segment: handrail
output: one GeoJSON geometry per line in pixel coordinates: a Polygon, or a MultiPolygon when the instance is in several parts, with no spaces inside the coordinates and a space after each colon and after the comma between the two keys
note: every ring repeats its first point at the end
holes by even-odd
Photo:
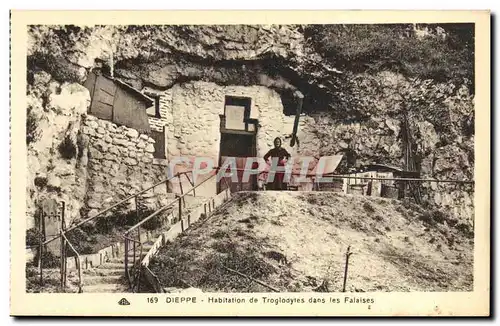
{"type": "MultiPolygon", "coordinates": [[[[79,292],[82,292],[82,276],[80,263],[80,256],[78,252],[71,243],[63,232],[61,232],[61,235],[69,246],[72,251],[76,254],[76,264],[78,272],[79,282],[79,292]]],[[[66,257],[64,254],[64,259],[65,259],[64,263],[66,263],[66,257]]]]}
{"type": "Polygon", "coordinates": [[[157,215],[162,211],[172,206],[181,199],[182,199],[187,196],[190,192],[194,190],[206,182],[214,177],[216,175],[213,175],[208,178],[204,180],[197,185],[196,185],[182,195],[177,195],[175,200],[172,201],[156,211],[126,231],[125,234],[129,234],[129,233],[142,225],[146,222],[151,219],[157,215]]]}
{"type": "MultiPolygon", "coordinates": [[[[124,239],[125,243],[124,265],[125,269],[125,273],[127,278],[129,282],[129,286],[133,289],[134,285],[132,282],[132,278],[130,274],[129,267],[129,241],[132,241],[133,245],[132,252],[133,250],[133,259],[132,264],[135,268],[136,248],[135,244],[139,244],[140,257],[140,261],[142,262],[143,256],[142,247],[142,243],[140,240],[140,227],[145,223],[167,209],[170,208],[178,202],[179,204],[179,219],[181,216],[183,201],[182,201],[189,193],[194,192],[194,190],[215,176],[214,174],[193,187],[186,192],[180,195],[176,194],[176,199],[170,202],[157,210],[130,228],[122,235],[124,239]],[[133,239],[129,236],[133,231],[137,231],[139,236],[139,241],[133,239]]],[[[139,269],[136,273],[135,279],[140,278],[142,266],[139,266],[139,269]]],[[[140,280],[137,284],[137,288],[139,291],[140,284],[140,280]]],[[[177,174],[178,177],[182,174],[177,174]]],[[[182,187],[181,190],[182,193],[182,187]]]]}
{"type": "MultiPolygon", "coordinates": [[[[65,231],[66,233],[73,230],[90,221],[98,217],[116,207],[123,204],[131,199],[141,195],[157,186],[169,181],[181,175],[186,174],[193,171],[185,171],[183,172],[178,172],[173,176],[156,183],[149,187],[135,194],[129,196],[122,200],[103,210],[99,212],[95,215],[91,217],[86,219],[75,225],[70,227],[65,231]]],[[[58,235],[45,241],[40,245],[45,245],[59,238],[61,236],[58,235]]],[[[36,245],[31,247],[37,247],[36,245]]]]}
{"type": "MultiPolygon", "coordinates": [[[[476,182],[473,180],[468,180],[438,179],[432,179],[410,178],[389,178],[369,177],[337,175],[333,175],[331,172],[326,174],[320,174],[319,176],[322,177],[327,176],[336,179],[363,179],[370,180],[393,181],[412,181],[429,182],[458,183],[473,184],[476,182]]],[[[270,172],[277,173],[284,173],[294,175],[301,175],[307,177],[318,177],[318,175],[318,174],[307,173],[305,174],[298,172],[274,171],[261,171],[257,174],[270,173],[270,172]]],[[[235,170],[239,172],[242,171],[256,171],[253,169],[249,169],[237,168],[235,169],[227,167],[231,171],[235,170]]],[[[214,170],[220,170],[222,167],[213,167],[214,170]]],[[[363,171],[358,173],[364,173],[363,171]]]]}
{"type": "MultiPolygon", "coordinates": [[[[330,177],[334,179],[345,179],[366,180],[389,181],[419,182],[453,183],[466,184],[475,184],[475,180],[432,179],[410,178],[393,178],[365,177],[334,175],[330,173],[321,175],[330,177]]],[[[155,187],[171,180],[181,175],[186,175],[193,172],[191,171],[186,171],[182,172],[179,172],[169,178],[163,180],[135,194],[131,195],[107,208],[99,212],[95,215],[67,229],[65,232],[69,232],[94,219],[116,207],[150,190],[155,187]]],[[[309,173],[304,174],[297,172],[287,172],[292,175],[301,175],[307,177],[318,177],[318,175],[309,173]]],[[[41,245],[45,245],[59,238],[61,236],[57,235],[52,238],[44,241],[41,245]]],[[[247,169],[237,168],[229,170],[244,171],[256,171],[252,169],[247,169]]],[[[269,173],[272,172],[277,173],[277,171],[261,171],[257,174],[269,173]]],[[[213,167],[214,170],[220,170],[222,167],[213,167]]],[[[40,245],[33,245],[26,248],[34,248],[40,245]]],[[[186,194],[191,192],[191,188],[186,194]]],[[[185,198],[183,194],[181,198],[185,198]]]]}

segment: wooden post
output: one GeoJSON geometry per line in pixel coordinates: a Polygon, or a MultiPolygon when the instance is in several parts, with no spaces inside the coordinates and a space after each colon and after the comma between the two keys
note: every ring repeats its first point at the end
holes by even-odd
{"type": "Polygon", "coordinates": [[[133,241],[133,266],[135,268],[136,259],[135,261],[136,255],[136,243],[137,242],[133,241]]]}
{"type": "MultiPolygon", "coordinates": [[[[191,181],[191,179],[190,179],[188,174],[184,174],[186,175],[186,177],[193,188],[192,189],[194,198],[196,195],[196,191],[194,187],[195,187],[194,181],[191,181]]],[[[194,180],[194,176],[193,179],[194,180]]]]}
{"type": "Polygon", "coordinates": [[[139,213],[138,200],[138,196],[135,196],[134,199],[135,203],[136,217],[136,221],[133,223],[138,223],[140,219],[139,213]]]}
{"type": "Polygon", "coordinates": [[[178,209],[178,217],[181,221],[182,219],[182,197],[179,196],[178,209]]]}
{"type": "Polygon", "coordinates": [[[82,293],[82,280],[81,263],[80,259],[77,255],[76,259],[78,272],[79,282],[79,293],[82,293]]]}
{"type": "Polygon", "coordinates": [[[63,276],[64,288],[66,288],[67,282],[67,250],[66,250],[68,243],[69,242],[65,239],[62,246],[63,258],[63,272],[64,270],[63,276]]]}
{"type": "Polygon", "coordinates": [[[61,244],[60,251],[60,283],[61,289],[64,293],[65,292],[64,275],[65,274],[64,267],[64,247],[65,239],[63,236],[63,231],[61,228],[60,233],[61,244]]]}
{"type": "MultiPolygon", "coordinates": [[[[181,197],[184,193],[183,192],[183,189],[181,179],[181,175],[179,172],[177,175],[178,177],[179,185],[181,193],[181,197]]],[[[184,197],[182,197],[182,201],[185,207],[185,201],[184,197]]]]}
{"type": "Polygon", "coordinates": [[[351,251],[350,253],[350,247],[349,245],[346,253],[346,257],[345,268],[344,275],[343,288],[342,292],[345,292],[346,290],[347,277],[348,273],[348,268],[349,258],[352,253],[351,251]]]}
{"type": "Polygon", "coordinates": [[[128,267],[128,253],[129,249],[128,245],[128,235],[126,232],[125,236],[124,251],[124,258],[125,272],[130,286],[130,277],[128,267]]]}
{"type": "MultiPolygon", "coordinates": [[[[137,229],[138,235],[138,240],[140,244],[141,245],[142,245],[141,238],[140,224],[137,229]]],[[[147,235],[146,236],[147,238],[147,235]]],[[[142,252],[141,253],[142,255],[142,252]]]]}
{"type": "Polygon", "coordinates": [[[44,243],[43,234],[43,222],[44,214],[43,210],[42,210],[39,215],[39,259],[40,279],[40,285],[43,285],[43,262],[42,258],[43,254],[43,241],[44,243]]]}
{"type": "Polygon", "coordinates": [[[63,286],[63,290],[64,292],[66,287],[67,281],[67,263],[66,250],[66,246],[67,242],[65,236],[63,240],[63,235],[65,231],[65,203],[63,200],[61,203],[61,237],[60,235],[61,243],[61,256],[62,272],[63,286]]]}

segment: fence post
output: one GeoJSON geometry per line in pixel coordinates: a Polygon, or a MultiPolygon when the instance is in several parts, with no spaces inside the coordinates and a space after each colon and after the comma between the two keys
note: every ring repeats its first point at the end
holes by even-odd
{"type": "MultiPolygon", "coordinates": [[[[181,195],[181,197],[184,193],[183,194],[183,189],[181,179],[181,173],[178,173],[177,175],[180,189],[181,195]]],[[[185,207],[185,201],[184,197],[182,197],[182,201],[185,207]]]]}
{"type": "Polygon", "coordinates": [[[350,246],[348,246],[346,254],[346,258],[345,267],[344,275],[343,288],[342,292],[345,292],[346,290],[346,285],[347,281],[348,271],[349,258],[352,253],[350,250],[350,246]]]}
{"type": "Polygon", "coordinates": [[[124,260],[125,270],[126,276],[129,282],[129,286],[130,284],[130,276],[128,268],[128,250],[129,252],[128,243],[128,233],[126,233],[124,239],[125,240],[124,247],[124,260]]]}
{"type": "Polygon", "coordinates": [[[181,196],[177,197],[179,198],[178,201],[179,199],[178,206],[178,217],[182,222],[182,198],[181,196]]]}
{"type": "Polygon", "coordinates": [[[133,262],[133,267],[135,270],[136,256],[136,241],[133,241],[132,239],[133,245],[133,257],[132,264],[133,262]]]}
{"type": "Polygon", "coordinates": [[[61,228],[60,233],[60,237],[61,241],[60,248],[60,256],[61,254],[60,261],[60,283],[61,289],[64,293],[65,292],[64,275],[65,274],[64,267],[64,244],[65,240],[63,236],[63,231],[61,228]]]}
{"type": "Polygon", "coordinates": [[[39,214],[39,258],[40,280],[40,285],[43,285],[43,258],[42,260],[43,252],[43,241],[44,243],[43,234],[43,220],[44,216],[43,209],[39,214]]]}
{"type": "Polygon", "coordinates": [[[138,195],[134,196],[135,205],[136,215],[136,221],[133,223],[137,223],[140,219],[139,212],[138,200],[138,196],[136,196],[138,195]]]}

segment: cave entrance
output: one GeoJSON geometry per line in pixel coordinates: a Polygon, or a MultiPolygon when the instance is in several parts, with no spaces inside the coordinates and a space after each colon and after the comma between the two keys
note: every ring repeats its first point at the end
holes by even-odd
{"type": "MultiPolygon", "coordinates": [[[[258,124],[258,120],[254,119],[250,119],[251,98],[242,97],[226,96],[225,101],[224,114],[220,116],[221,122],[220,127],[221,137],[219,155],[219,167],[230,157],[235,157],[237,169],[244,169],[247,157],[255,157],[257,153],[256,148],[256,137],[258,124]]],[[[226,184],[230,186],[232,192],[241,191],[257,190],[257,175],[252,175],[247,182],[242,182],[243,171],[238,171],[238,182],[232,182],[231,178],[229,177],[219,181],[217,187],[219,193],[227,188],[226,184]]]]}

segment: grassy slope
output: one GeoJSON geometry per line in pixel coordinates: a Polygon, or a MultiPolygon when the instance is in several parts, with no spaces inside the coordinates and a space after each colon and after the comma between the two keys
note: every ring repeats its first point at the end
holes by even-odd
{"type": "Polygon", "coordinates": [[[230,204],[221,209],[208,220],[191,229],[177,241],[161,249],[159,255],[152,263],[151,267],[165,287],[199,287],[205,291],[270,292],[265,287],[228,271],[223,266],[234,269],[265,282],[281,291],[341,291],[346,249],[350,244],[353,254],[350,259],[347,291],[472,291],[472,280],[473,238],[470,230],[464,225],[455,225],[442,214],[429,214],[415,205],[394,200],[331,193],[269,192],[238,193],[230,204]],[[277,260],[277,252],[286,256],[287,262],[277,260]]]}

